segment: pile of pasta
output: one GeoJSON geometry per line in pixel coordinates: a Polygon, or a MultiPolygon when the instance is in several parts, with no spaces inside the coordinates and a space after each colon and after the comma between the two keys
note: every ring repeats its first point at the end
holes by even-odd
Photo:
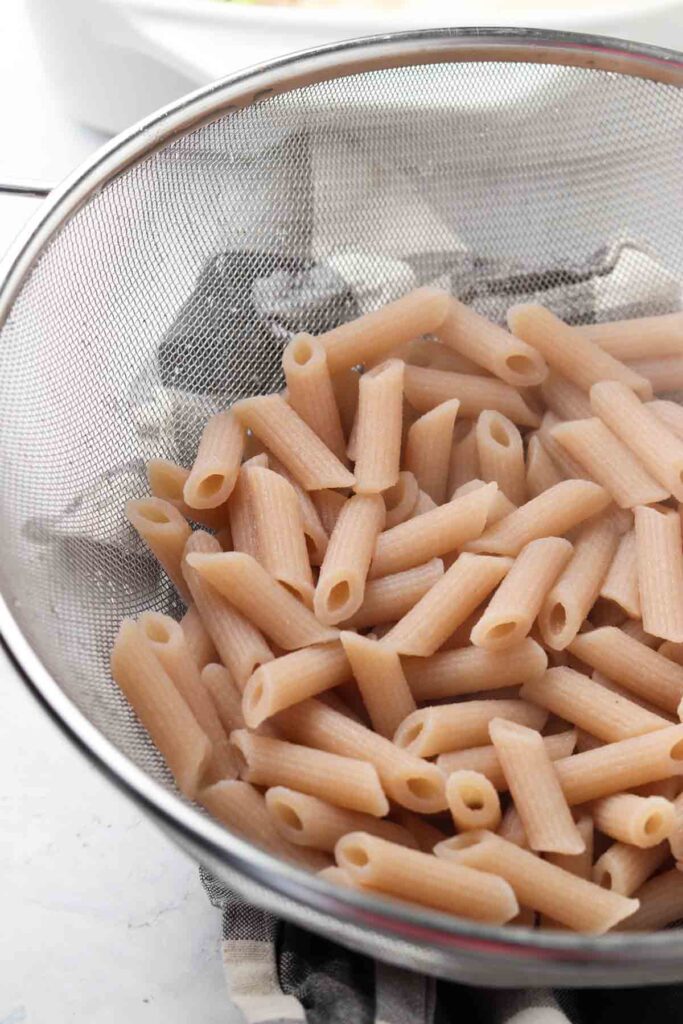
{"type": "Polygon", "coordinates": [[[151,496],[128,502],[126,514],[188,605],[182,621],[151,611],[123,622],[112,649],[112,673],[167,763],[181,792],[253,843],[343,886],[369,890],[479,921],[586,932],[664,927],[683,917],[683,725],[683,551],[679,502],[683,502],[683,408],[653,395],[671,388],[683,360],[683,313],[575,328],[536,303],[511,308],[506,331],[440,290],[424,288],[318,337],[300,333],[283,350],[284,392],[242,400],[208,420],[191,470],[159,459],[147,466],[151,496]]]}

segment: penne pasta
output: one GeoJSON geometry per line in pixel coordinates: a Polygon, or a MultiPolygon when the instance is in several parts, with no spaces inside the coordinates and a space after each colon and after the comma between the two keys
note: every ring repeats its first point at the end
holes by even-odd
{"type": "Polygon", "coordinates": [[[473,693],[486,689],[497,689],[517,685],[541,676],[547,667],[547,657],[542,647],[532,639],[526,638],[502,651],[492,651],[472,646],[438,652],[429,657],[405,657],[402,662],[405,675],[415,700],[420,702],[443,699],[473,693]]]}
{"type": "Polygon", "coordinates": [[[426,338],[416,338],[400,349],[400,356],[407,364],[464,373],[482,374],[482,367],[468,358],[439,341],[426,338]]]}
{"type": "MultiPolygon", "coordinates": [[[[343,494],[337,491],[328,489],[317,491],[313,493],[312,500],[324,529],[329,537],[332,533],[340,516],[342,509],[346,503],[347,499],[343,494]]],[[[329,541],[328,541],[325,548],[326,552],[329,541]]]]}
{"type": "Polygon", "coordinates": [[[421,491],[418,491],[418,497],[410,518],[414,518],[427,512],[432,510],[437,507],[435,502],[425,493],[421,491]]]}
{"type": "Polygon", "coordinates": [[[405,364],[400,360],[390,359],[363,375],[360,382],[357,414],[349,445],[349,455],[355,462],[354,472],[357,493],[378,494],[395,485],[399,476],[403,417],[403,393],[405,364]]]}
{"type": "Polygon", "coordinates": [[[235,729],[244,728],[245,724],[242,709],[242,696],[240,691],[229,672],[223,665],[213,663],[204,667],[200,676],[202,685],[211,699],[227,737],[235,729]]]}
{"type": "Polygon", "coordinates": [[[213,529],[221,529],[227,522],[228,511],[226,503],[216,508],[196,509],[190,507],[184,500],[183,491],[186,482],[191,472],[167,459],[152,459],[146,463],[146,475],[152,495],[173,505],[185,519],[189,519],[213,529]]]}
{"type": "Polygon", "coordinates": [[[207,422],[202,434],[194,463],[183,489],[183,497],[188,506],[200,509],[220,507],[229,498],[236,481],[244,449],[245,432],[243,426],[231,410],[213,415],[207,422]]]}
{"type": "Polygon", "coordinates": [[[282,363],[287,387],[289,404],[298,415],[336,456],[344,464],[346,456],[346,443],[336,399],[328,366],[325,346],[320,339],[307,334],[298,334],[289,343],[283,352],[282,363]]]}
{"type": "MultiPolygon", "coordinates": [[[[269,460],[270,467],[286,479],[291,485],[296,495],[301,516],[302,525],[310,563],[316,566],[321,565],[328,543],[328,535],[323,525],[316,506],[308,492],[303,489],[299,483],[278,460],[271,456],[269,460]]],[[[335,492],[320,491],[316,496],[331,493],[335,492]]]]}
{"type": "Polygon", "coordinates": [[[675,642],[683,642],[683,542],[681,534],[681,520],[678,513],[666,508],[648,508],[641,506],[635,509],[635,529],[638,584],[643,626],[650,634],[675,642]]]}
{"type": "Polygon", "coordinates": [[[489,728],[492,721],[499,718],[541,730],[546,721],[547,711],[520,700],[492,699],[425,707],[414,712],[401,723],[394,737],[394,744],[418,757],[427,758],[444,752],[464,749],[487,743],[489,739],[489,728]]]}
{"type": "Polygon", "coordinates": [[[618,841],[640,848],[649,848],[662,843],[672,833],[675,823],[674,805],[664,798],[657,796],[646,797],[628,793],[619,793],[595,800],[591,807],[591,811],[596,829],[618,841]]]}
{"type": "Polygon", "coordinates": [[[458,831],[466,831],[480,828],[497,829],[501,819],[501,808],[497,791],[486,776],[474,770],[457,770],[449,774],[446,784],[446,796],[453,821],[458,831]]]}
{"type": "Polygon", "coordinates": [[[632,371],[649,381],[655,394],[667,393],[680,390],[683,386],[683,356],[680,355],[629,360],[627,364],[632,371]]]}
{"type": "Polygon", "coordinates": [[[330,643],[306,647],[282,656],[259,667],[249,679],[243,693],[243,714],[247,727],[254,729],[285,708],[335,687],[351,678],[352,670],[345,652],[338,640],[330,643]]]}
{"type": "Polygon", "coordinates": [[[449,400],[459,399],[459,416],[465,419],[473,419],[486,409],[498,411],[520,426],[539,427],[539,417],[516,388],[493,378],[406,365],[403,384],[405,397],[413,408],[420,413],[424,413],[449,400]]]}
{"type": "Polygon", "coordinates": [[[626,896],[631,896],[656,872],[666,863],[670,856],[669,844],[664,841],[650,847],[641,848],[621,842],[615,842],[597,860],[592,869],[592,880],[602,887],[626,896]]]}
{"type": "Polygon", "coordinates": [[[683,862],[683,793],[679,793],[674,800],[674,813],[675,817],[674,826],[668,840],[671,853],[677,862],[683,862]]]}
{"type": "Polygon", "coordinates": [[[561,482],[564,478],[548,453],[538,435],[534,434],[529,439],[526,456],[526,465],[525,486],[529,498],[533,498],[561,482]]]}
{"type": "MultiPolygon", "coordinates": [[[[440,754],[437,758],[437,765],[447,776],[452,772],[468,769],[475,771],[487,777],[496,790],[503,792],[509,788],[496,749],[493,745],[484,745],[440,754]]],[[[551,761],[566,757],[573,753],[577,739],[576,729],[543,737],[543,742],[551,761]]]]}
{"type": "Polygon", "coordinates": [[[349,888],[358,888],[353,881],[348,873],[335,865],[332,865],[317,872],[319,878],[334,885],[340,885],[349,888]]]}
{"type": "Polygon", "coordinates": [[[201,620],[198,610],[194,605],[190,605],[180,622],[185,638],[186,643],[195,662],[201,671],[209,663],[218,661],[218,656],[213,642],[201,620]]]}
{"type": "Polygon", "coordinates": [[[543,445],[563,479],[575,479],[592,480],[591,476],[585,469],[554,436],[554,429],[563,423],[551,411],[547,411],[544,415],[537,434],[543,445]]]}
{"type": "Polygon", "coordinates": [[[446,499],[449,466],[453,439],[454,426],[460,402],[456,399],[442,403],[416,420],[408,430],[404,459],[406,467],[414,476],[420,489],[429,495],[437,505],[441,505],[446,499]]]}
{"type": "Polygon", "coordinates": [[[541,396],[547,408],[557,417],[561,420],[577,420],[591,417],[591,408],[589,398],[584,391],[570,380],[558,373],[550,371],[541,385],[540,390],[541,396]]]}
{"type": "Polygon", "coordinates": [[[683,918],[683,874],[675,868],[646,881],[635,895],[640,904],[638,910],[620,926],[620,931],[648,931],[664,928],[668,925],[678,922],[683,918]]]}
{"type": "Polygon", "coordinates": [[[647,409],[651,412],[677,437],[683,440],[683,406],[675,401],[657,399],[647,403],[646,404],[647,409]]]}
{"type": "MultiPolygon", "coordinates": [[[[515,506],[499,488],[494,494],[489,509],[486,522],[491,525],[508,515],[515,510],[515,506]]],[[[476,478],[459,486],[453,493],[451,497],[451,501],[464,496],[487,486],[486,481],[476,478]]]]}
{"type": "Polygon", "coordinates": [[[432,587],[444,574],[443,561],[438,558],[433,558],[423,564],[403,571],[367,581],[362,604],[355,614],[344,623],[345,628],[363,629],[372,626],[395,622],[408,612],[432,587]]]}
{"type": "Polygon", "coordinates": [[[192,532],[190,526],[173,504],[158,498],[148,497],[127,501],[125,508],[125,514],[131,524],[162,567],[186,604],[191,604],[190,594],[181,570],[181,564],[185,545],[192,532]]]}
{"type": "Polygon", "coordinates": [[[457,489],[474,478],[478,478],[480,473],[476,437],[476,421],[468,420],[456,420],[449,463],[447,493],[452,497],[457,489]]]}
{"type": "Polygon", "coordinates": [[[631,619],[639,619],[641,615],[641,609],[638,578],[636,539],[635,530],[630,530],[621,537],[619,544],[600,589],[600,597],[617,604],[631,619]]]}
{"type": "Polygon", "coordinates": [[[419,490],[417,481],[413,473],[406,471],[401,471],[395,484],[383,492],[383,497],[386,511],[385,528],[389,529],[401,523],[410,518],[418,499],[419,490]]]}
{"type": "Polygon", "coordinates": [[[385,507],[381,496],[374,494],[356,494],[345,503],[332,533],[320,571],[313,604],[316,617],[320,622],[330,626],[350,618],[362,605],[368,571],[378,537],[383,526],[385,517],[385,507]]]}
{"type": "Polygon", "coordinates": [[[617,359],[626,360],[679,354],[683,353],[683,314],[679,312],[581,326],[576,329],[584,336],[617,359]]]}
{"type": "MultiPolygon", "coordinates": [[[[660,708],[634,693],[633,691],[621,686],[595,669],[592,673],[592,678],[595,683],[617,695],[630,701],[640,707],[672,724],[677,721],[676,717],[670,713],[664,711],[660,708]]],[[[580,667],[579,670],[583,675],[590,671],[590,667],[583,663],[579,663],[580,667]]]]}
{"type": "Polygon", "coordinates": [[[511,803],[503,816],[498,832],[499,836],[509,842],[524,849],[528,849],[528,843],[526,833],[521,819],[513,803],[511,803]]]}
{"type": "Polygon", "coordinates": [[[402,721],[417,708],[402,669],[398,654],[376,640],[351,632],[342,632],[340,638],[373,728],[380,735],[391,738],[402,721]]]}
{"type": "Polygon", "coordinates": [[[510,420],[498,412],[488,410],[481,413],[478,418],[475,431],[479,464],[482,478],[486,481],[494,481],[505,496],[516,505],[522,505],[527,501],[526,478],[523,443],[519,430],[510,420]]]}

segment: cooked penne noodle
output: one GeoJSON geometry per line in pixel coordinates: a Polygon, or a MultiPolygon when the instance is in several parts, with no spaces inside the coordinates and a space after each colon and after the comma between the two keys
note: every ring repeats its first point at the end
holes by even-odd
{"type": "Polygon", "coordinates": [[[660,796],[644,797],[629,793],[618,793],[597,800],[590,806],[595,825],[602,833],[616,840],[640,848],[647,848],[657,845],[667,839],[673,830],[675,823],[675,815],[673,803],[660,796]]]}
{"type": "Polygon", "coordinates": [[[201,682],[211,699],[227,737],[235,729],[244,728],[245,724],[242,709],[242,696],[240,691],[229,672],[223,665],[213,663],[204,667],[200,676],[201,682]]]}
{"type": "MultiPolygon", "coordinates": [[[[487,525],[492,525],[511,513],[516,507],[499,488],[494,494],[487,517],[487,525]]],[[[451,501],[464,496],[487,486],[487,483],[483,480],[476,478],[463,484],[456,488],[451,497],[451,501]]]]}
{"type": "Polygon", "coordinates": [[[683,314],[679,312],[581,326],[576,329],[591,341],[618,359],[625,360],[680,354],[683,352],[683,314]]]}
{"type": "Polygon", "coordinates": [[[497,492],[497,484],[491,483],[434,509],[383,532],[378,536],[370,571],[370,578],[387,576],[423,563],[434,557],[453,551],[468,541],[480,536],[486,526],[488,515],[497,492]]]}
{"type": "Polygon", "coordinates": [[[307,647],[282,656],[256,669],[245,687],[243,697],[243,711],[246,725],[253,729],[285,708],[337,686],[351,678],[351,667],[344,650],[338,640],[330,643],[307,647]]]}
{"type": "Polygon", "coordinates": [[[501,492],[516,505],[523,505],[527,499],[524,451],[521,435],[515,424],[498,412],[487,410],[479,414],[475,432],[480,470],[483,480],[496,482],[501,492]]]}
{"type": "Polygon", "coordinates": [[[560,374],[587,393],[596,382],[607,381],[619,381],[645,399],[652,398],[652,388],[648,381],[596,345],[574,328],[565,323],[549,310],[538,304],[528,303],[513,306],[508,312],[508,326],[515,336],[521,338],[542,354],[551,369],[560,374]]]}
{"type": "Polygon", "coordinates": [[[548,862],[569,872],[577,877],[583,878],[588,880],[592,879],[592,875],[594,844],[594,823],[590,814],[584,814],[576,819],[576,826],[585,846],[583,852],[577,854],[547,853],[545,858],[548,862]]]}
{"type": "Polygon", "coordinates": [[[532,639],[526,638],[502,651],[492,651],[471,646],[453,650],[440,651],[430,657],[405,657],[402,662],[405,675],[415,700],[420,701],[436,700],[473,693],[486,689],[499,689],[520,684],[542,675],[547,667],[547,657],[542,647],[532,639]]]}
{"type": "Polygon", "coordinates": [[[236,481],[243,453],[245,434],[244,427],[231,410],[213,415],[207,422],[202,434],[194,463],[183,489],[183,496],[186,503],[193,508],[218,508],[229,498],[236,481]]]}
{"type": "MultiPolygon", "coordinates": [[[[677,717],[643,698],[627,688],[617,684],[611,679],[595,669],[590,676],[595,683],[621,697],[628,700],[652,714],[666,720],[670,725],[678,721],[677,717]]],[[[584,674],[590,671],[590,667],[581,662],[576,670],[584,674]]]]}
{"type": "Polygon", "coordinates": [[[481,536],[467,544],[467,551],[516,556],[526,544],[543,537],[560,536],[587,519],[603,510],[609,504],[610,498],[606,491],[598,485],[584,480],[566,480],[550,488],[528,502],[494,525],[487,528],[481,536]]]}
{"type": "Polygon", "coordinates": [[[383,492],[383,497],[386,511],[385,528],[388,529],[401,523],[410,517],[414,509],[418,499],[419,490],[417,481],[413,473],[406,471],[401,471],[395,484],[383,492]]]}
{"type": "Polygon", "coordinates": [[[545,595],[538,618],[539,627],[546,645],[557,650],[565,649],[576,636],[598,597],[601,586],[616,551],[619,538],[611,522],[603,517],[594,517],[582,525],[574,538],[573,553],[545,595]]]}
{"type": "Polygon", "coordinates": [[[544,708],[601,740],[610,743],[667,727],[671,724],[667,719],[644,709],[634,702],[617,694],[584,675],[567,667],[557,667],[548,670],[544,675],[526,682],[521,691],[521,697],[544,708]]]}
{"type": "Polygon", "coordinates": [[[448,314],[450,299],[446,292],[430,287],[422,287],[377,310],[334,328],[319,337],[326,350],[328,365],[332,374],[361,363],[374,362],[387,353],[421,335],[434,333],[448,314]]]}
{"type": "Polygon", "coordinates": [[[320,339],[307,334],[298,334],[289,342],[283,353],[282,362],[288,393],[288,402],[293,409],[336,456],[343,463],[346,457],[346,443],[327,361],[326,349],[320,339]]]}
{"type": "Polygon", "coordinates": [[[396,803],[418,813],[435,814],[447,808],[444,776],[437,767],[400,749],[388,740],[340,714],[320,701],[312,699],[291,707],[278,716],[277,723],[283,730],[286,736],[294,741],[349,757],[354,757],[374,764],[387,793],[396,803]]]}
{"type": "Polygon", "coordinates": [[[408,364],[463,373],[481,374],[484,368],[440,341],[426,338],[417,338],[401,348],[400,357],[408,364]]]}
{"type": "Polygon", "coordinates": [[[539,417],[516,388],[492,377],[455,373],[447,371],[411,366],[406,366],[404,377],[404,394],[410,404],[420,413],[424,413],[449,400],[458,399],[460,403],[459,416],[465,419],[473,419],[486,409],[496,410],[506,416],[514,423],[525,426],[538,427],[539,417]]]}
{"type": "Polygon", "coordinates": [[[187,559],[195,553],[208,554],[220,554],[220,547],[216,539],[201,531],[195,531],[188,540],[185,549],[183,571],[199,615],[222,661],[240,689],[244,688],[249,677],[258,666],[273,659],[273,654],[259,630],[221,595],[188,564],[187,559]]]}
{"type": "Polygon", "coordinates": [[[683,542],[681,534],[681,520],[678,513],[666,508],[649,508],[641,506],[635,509],[635,528],[638,581],[643,627],[651,634],[673,642],[683,642],[683,542]]]}
{"type": "Polygon", "coordinates": [[[480,831],[456,836],[437,846],[435,850],[437,857],[493,873],[508,881],[522,905],[535,909],[573,930],[594,934],[602,934],[633,913],[638,908],[638,901],[606,890],[585,879],[581,878],[490,832],[480,831]]]}
{"type": "Polygon", "coordinates": [[[410,832],[398,824],[357,812],[341,808],[329,802],[284,786],[269,788],[265,796],[266,806],[276,828],[283,838],[294,845],[308,847],[333,853],[336,843],[345,835],[355,831],[363,831],[406,847],[417,848],[417,843],[410,832]]]}
{"type": "Polygon", "coordinates": [[[545,379],[548,369],[545,361],[538,351],[456,299],[451,299],[448,314],[435,332],[441,341],[446,345],[487,369],[497,377],[516,387],[526,387],[538,385],[545,379]]]}
{"type": "MultiPolygon", "coordinates": [[[[313,493],[312,498],[313,504],[317,512],[324,529],[329,537],[332,533],[343,508],[346,503],[347,499],[343,494],[337,491],[328,489],[324,489],[313,493]]],[[[329,544],[329,539],[325,549],[326,551],[329,544]]]]}
{"type": "Polygon", "coordinates": [[[498,584],[512,565],[510,559],[461,554],[440,580],[400,619],[389,633],[383,638],[383,642],[402,654],[424,656],[432,655],[441,645],[498,584]]]}
{"type": "Polygon", "coordinates": [[[489,726],[494,719],[500,718],[541,730],[547,718],[547,711],[520,700],[490,699],[425,707],[414,712],[401,723],[394,737],[394,744],[418,757],[427,758],[444,752],[464,749],[486,743],[489,739],[489,726]]]}
{"type": "Polygon", "coordinates": [[[647,848],[641,848],[621,842],[616,842],[596,860],[592,870],[592,880],[602,887],[626,896],[631,896],[656,872],[665,864],[671,854],[668,842],[664,841],[647,848]]]}
{"type": "Polygon", "coordinates": [[[273,394],[240,400],[233,407],[234,413],[243,425],[249,428],[286,467],[306,490],[353,486],[355,481],[353,476],[340,461],[288,404],[281,395],[273,394]]]}
{"type": "Polygon", "coordinates": [[[529,498],[534,498],[559,483],[565,478],[557,468],[538,435],[534,434],[529,439],[526,456],[526,471],[525,486],[529,498]]]}
{"type": "MultiPolygon", "coordinates": [[[[508,786],[496,749],[492,744],[439,754],[436,764],[448,776],[451,772],[467,769],[475,771],[485,775],[497,790],[503,792],[507,790],[508,786]]],[[[568,756],[573,753],[577,738],[576,729],[543,737],[543,742],[551,761],[568,756]]]]}
{"type": "Polygon", "coordinates": [[[403,417],[403,392],[405,364],[401,360],[390,359],[363,375],[360,382],[357,415],[349,446],[349,456],[354,459],[355,486],[358,493],[375,494],[382,492],[396,484],[399,476],[403,417]]]}
{"type": "Polygon", "coordinates": [[[458,487],[479,476],[480,472],[476,438],[476,421],[468,420],[456,420],[449,463],[447,494],[453,496],[458,487]]]}
{"type": "Polygon", "coordinates": [[[614,794],[650,782],[683,774],[683,726],[669,726],[668,728],[602,746],[555,761],[554,765],[568,803],[574,805],[614,794]]]}
{"type": "Polygon", "coordinates": [[[410,518],[414,518],[427,512],[432,510],[437,507],[435,502],[424,492],[418,490],[418,497],[410,518]]]}
{"type": "Polygon", "coordinates": [[[424,852],[431,853],[435,845],[446,838],[445,834],[428,821],[414,813],[399,807],[395,815],[400,824],[414,836],[418,848],[424,852]]]}
{"type": "Polygon", "coordinates": [[[498,832],[500,837],[511,843],[524,849],[528,849],[528,842],[522,821],[513,803],[511,803],[503,816],[498,832]]]}
{"type": "Polygon", "coordinates": [[[683,356],[680,355],[629,360],[627,364],[630,369],[642,377],[649,381],[655,394],[667,393],[680,390],[683,386],[683,356]]]}
{"type": "Polygon", "coordinates": [[[423,415],[413,423],[408,432],[404,460],[407,469],[413,473],[421,490],[428,494],[438,506],[446,500],[447,485],[454,426],[460,402],[456,399],[442,403],[423,415]]]}
{"type": "Polygon", "coordinates": [[[595,384],[590,393],[592,410],[606,425],[633,453],[655,480],[680,501],[683,497],[683,442],[626,386],[614,380],[595,384]]]}
{"type": "Polygon", "coordinates": [[[356,494],[345,502],[330,538],[326,554],[321,567],[314,598],[314,610],[319,621],[329,626],[350,618],[362,606],[368,571],[377,540],[385,520],[385,507],[381,496],[374,494],[356,494]]]}
{"type": "Polygon", "coordinates": [[[318,622],[311,611],[307,608],[286,588],[272,578],[254,558],[241,552],[224,553],[191,553],[186,556],[186,562],[243,614],[247,619],[268,636],[280,647],[287,651],[336,639],[337,631],[318,622]]]}
{"type": "Polygon", "coordinates": [[[669,497],[670,492],[653,479],[627,446],[597,417],[557,424],[552,430],[552,435],[587,471],[591,478],[605,487],[615,502],[622,508],[632,508],[636,505],[662,501],[669,497]]]}
{"type": "Polygon", "coordinates": [[[639,909],[620,926],[620,931],[650,931],[664,928],[668,925],[678,922],[683,918],[683,875],[679,870],[673,869],[648,880],[635,894],[640,904],[639,909]]]}
{"type": "Polygon", "coordinates": [[[240,773],[244,781],[261,786],[287,786],[331,802],[338,806],[382,817],[388,813],[389,807],[375,767],[368,762],[251,733],[246,730],[234,730],[229,737],[242,759],[240,773]]]}
{"type": "Polygon", "coordinates": [[[659,418],[676,437],[683,440],[683,406],[675,401],[657,399],[650,402],[646,403],[647,409],[659,418]]]}
{"type": "Polygon", "coordinates": [[[367,581],[362,604],[355,614],[343,624],[345,628],[363,629],[372,626],[395,622],[406,614],[431,588],[445,574],[442,559],[433,558],[423,564],[403,571],[367,581]]]}
{"type": "Polygon", "coordinates": [[[211,744],[188,705],[154,654],[140,626],[131,619],[123,619],[115,640],[111,657],[111,669],[112,675],[163,757],[181,792],[191,799],[196,796],[211,758],[211,744]]]}
{"type": "Polygon", "coordinates": [[[200,670],[208,664],[219,660],[214,644],[203,623],[200,615],[195,605],[190,605],[180,622],[190,652],[200,670]]]}
{"type": "Polygon", "coordinates": [[[591,408],[589,399],[585,392],[570,380],[558,373],[551,371],[541,385],[540,390],[541,396],[547,408],[557,417],[561,420],[572,420],[583,419],[591,416],[591,408]]]}
{"type": "Polygon", "coordinates": [[[335,853],[337,862],[360,886],[397,896],[402,899],[476,920],[502,924],[514,917],[518,912],[519,908],[511,887],[501,878],[443,860],[439,861],[430,854],[405,848],[362,832],[355,832],[343,837],[336,846],[335,853]]]}
{"type": "Polygon", "coordinates": [[[562,423],[551,411],[547,411],[543,416],[542,422],[537,434],[549,456],[563,479],[574,479],[593,480],[587,471],[554,436],[554,429],[562,423]]]}
{"type": "Polygon", "coordinates": [[[530,848],[538,852],[552,852],[573,855],[583,853],[585,844],[574,821],[540,733],[523,725],[498,717],[489,723],[489,735],[495,748],[517,811],[520,817],[530,848]]]}
{"type": "Polygon", "coordinates": [[[151,649],[185,701],[211,745],[211,756],[207,767],[204,781],[210,783],[225,778],[235,778],[237,774],[237,762],[214,704],[201,681],[200,671],[189,650],[181,626],[168,616],[161,613],[148,611],[142,614],[138,624],[151,649]]]}
{"type": "Polygon", "coordinates": [[[471,633],[471,643],[492,651],[505,649],[523,640],[529,632],[542,606],[548,592],[572,556],[572,545],[565,539],[558,537],[546,537],[531,542],[522,549],[505,578],[491,599],[486,609],[471,633]]]}
{"type": "Polygon", "coordinates": [[[332,377],[332,385],[345,437],[348,438],[356,415],[361,375],[355,367],[349,367],[336,373],[332,377]]]}
{"type": "Polygon", "coordinates": [[[196,509],[190,507],[184,500],[183,493],[185,483],[190,475],[190,471],[167,459],[152,459],[146,463],[146,475],[152,495],[173,504],[185,519],[189,519],[213,529],[219,529],[227,523],[228,512],[226,503],[216,508],[196,509]]]}
{"type": "Polygon", "coordinates": [[[391,738],[402,721],[417,708],[402,669],[398,654],[376,640],[351,632],[342,632],[340,639],[374,730],[383,736],[391,738]]]}
{"type": "Polygon", "coordinates": [[[456,770],[449,775],[446,784],[446,794],[450,812],[456,827],[460,832],[480,828],[497,829],[501,819],[501,808],[497,791],[486,776],[474,770],[456,770]]]}
{"type": "MultiPolygon", "coordinates": [[[[321,565],[328,543],[328,534],[323,526],[317,508],[309,494],[279,461],[273,457],[269,457],[269,464],[272,469],[288,480],[295,492],[299,506],[306,544],[311,565],[321,565]]],[[[332,494],[337,492],[320,491],[315,495],[332,494]]]]}
{"type": "Polygon", "coordinates": [[[125,508],[126,517],[167,574],[185,603],[189,605],[192,600],[181,570],[181,564],[185,545],[192,532],[190,526],[178,510],[171,503],[158,498],[149,497],[127,501],[125,508]]]}
{"type": "Polygon", "coordinates": [[[604,627],[577,636],[570,646],[570,651],[588,665],[611,678],[618,679],[620,685],[667,711],[676,713],[683,694],[683,668],[630,636],[622,629],[614,627],[604,627]]]}
{"type": "Polygon", "coordinates": [[[673,800],[675,817],[674,826],[669,837],[669,844],[672,855],[677,862],[683,862],[683,793],[681,793],[673,800]]]}
{"type": "Polygon", "coordinates": [[[635,530],[631,530],[621,537],[619,544],[600,589],[600,597],[613,602],[623,609],[630,618],[639,619],[641,615],[641,608],[639,592],[636,541],[635,530]]]}

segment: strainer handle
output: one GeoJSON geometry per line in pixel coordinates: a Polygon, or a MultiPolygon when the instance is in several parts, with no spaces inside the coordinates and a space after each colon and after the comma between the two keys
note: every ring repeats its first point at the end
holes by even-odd
{"type": "Polygon", "coordinates": [[[31,197],[36,198],[46,198],[55,186],[44,182],[29,180],[22,181],[16,180],[0,180],[0,193],[31,197]]]}

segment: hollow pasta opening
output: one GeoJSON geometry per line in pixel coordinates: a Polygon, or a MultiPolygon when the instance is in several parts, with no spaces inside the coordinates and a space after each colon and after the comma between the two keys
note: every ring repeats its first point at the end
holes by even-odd
{"type": "Polygon", "coordinates": [[[438,794],[438,786],[433,780],[419,776],[413,776],[406,779],[406,786],[410,793],[419,799],[430,799],[438,794]]]}
{"type": "Polygon", "coordinates": [[[292,349],[293,358],[295,363],[300,366],[304,366],[311,360],[313,353],[312,345],[305,339],[299,339],[294,345],[292,349]]]}
{"type": "Polygon", "coordinates": [[[496,443],[502,447],[507,448],[511,445],[511,440],[505,427],[499,420],[493,420],[490,426],[490,436],[496,443]]]}
{"type": "Polygon", "coordinates": [[[484,810],[485,802],[481,792],[473,787],[464,787],[460,789],[460,795],[463,803],[467,809],[474,811],[484,810]]]}
{"type": "Polygon", "coordinates": [[[517,628],[517,621],[507,621],[492,627],[488,630],[488,638],[491,640],[499,640],[507,637],[517,628]]]}
{"type": "Polygon", "coordinates": [[[198,496],[202,498],[210,498],[220,491],[224,484],[225,478],[223,474],[213,473],[203,478],[197,489],[198,496]]]}
{"type": "Polygon", "coordinates": [[[142,517],[150,522],[158,524],[168,524],[170,521],[168,514],[156,505],[150,503],[138,507],[138,512],[142,517]]]}
{"type": "Polygon", "coordinates": [[[274,805],[275,812],[281,821],[288,827],[301,832],[305,826],[294,808],[289,803],[277,801],[274,805]]]}
{"type": "Polygon", "coordinates": [[[423,731],[424,727],[424,723],[420,722],[415,722],[402,731],[400,737],[397,737],[402,745],[409,745],[416,741],[423,731]]]}
{"type": "Polygon", "coordinates": [[[670,752],[670,757],[674,760],[683,760],[683,739],[680,739],[671,747],[670,752]]]}
{"type": "Polygon", "coordinates": [[[459,850],[464,849],[478,845],[482,842],[483,837],[472,832],[468,833],[462,833],[449,842],[448,847],[454,850],[459,850]]]}
{"type": "Polygon", "coordinates": [[[364,867],[368,865],[370,861],[370,858],[367,852],[363,847],[350,844],[344,848],[344,856],[349,863],[357,867],[364,867]]]}
{"type": "Polygon", "coordinates": [[[333,586],[328,594],[327,601],[327,607],[329,611],[336,612],[340,610],[349,600],[351,595],[350,586],[347,580],[342,580],[333,586]]]}
{"type": "Polygon", "coordinates": [[[533,360],[527,356],[519,354],[509,355],[505,360],[505,364],[511,372],[525,376],[535,371],[535,366],[533,360]]]}
{"type": "Polygon", "coordinates": [[[556,602],[551,609],[548,620],[550,631],[556,634],[561,633],[567,625],[567,614],[566,609],[561,602],[556,602]]]}
{"type": "Polygon", "coordinates": [[[251,691],[247,694],[247,701],[251,707],[256,707],[262,699],[264,694],[264,688],[262,682],[257,682],[251,691]]]}
{"type": "Polygon", "coordinates": [[[663,823],[662,814],[657,811],[649,815],[644,822],[644,831],[646,835],[652,835],[657,833],[661,828],[663,823]]]}
{"type": "Polygon", "coordinates": [[[611,872],[604,870],[599,880],[599,885],[606,889],[611,890],[613,882],[611,872]]]}
{"type": "Polygon", "coordinates": [[[147,619],[144,624],[144,629],[146,634],[151,641],[163,644],[169,643],[170,635],[168,628],[161,622],[155,619],[147,619]]]}

